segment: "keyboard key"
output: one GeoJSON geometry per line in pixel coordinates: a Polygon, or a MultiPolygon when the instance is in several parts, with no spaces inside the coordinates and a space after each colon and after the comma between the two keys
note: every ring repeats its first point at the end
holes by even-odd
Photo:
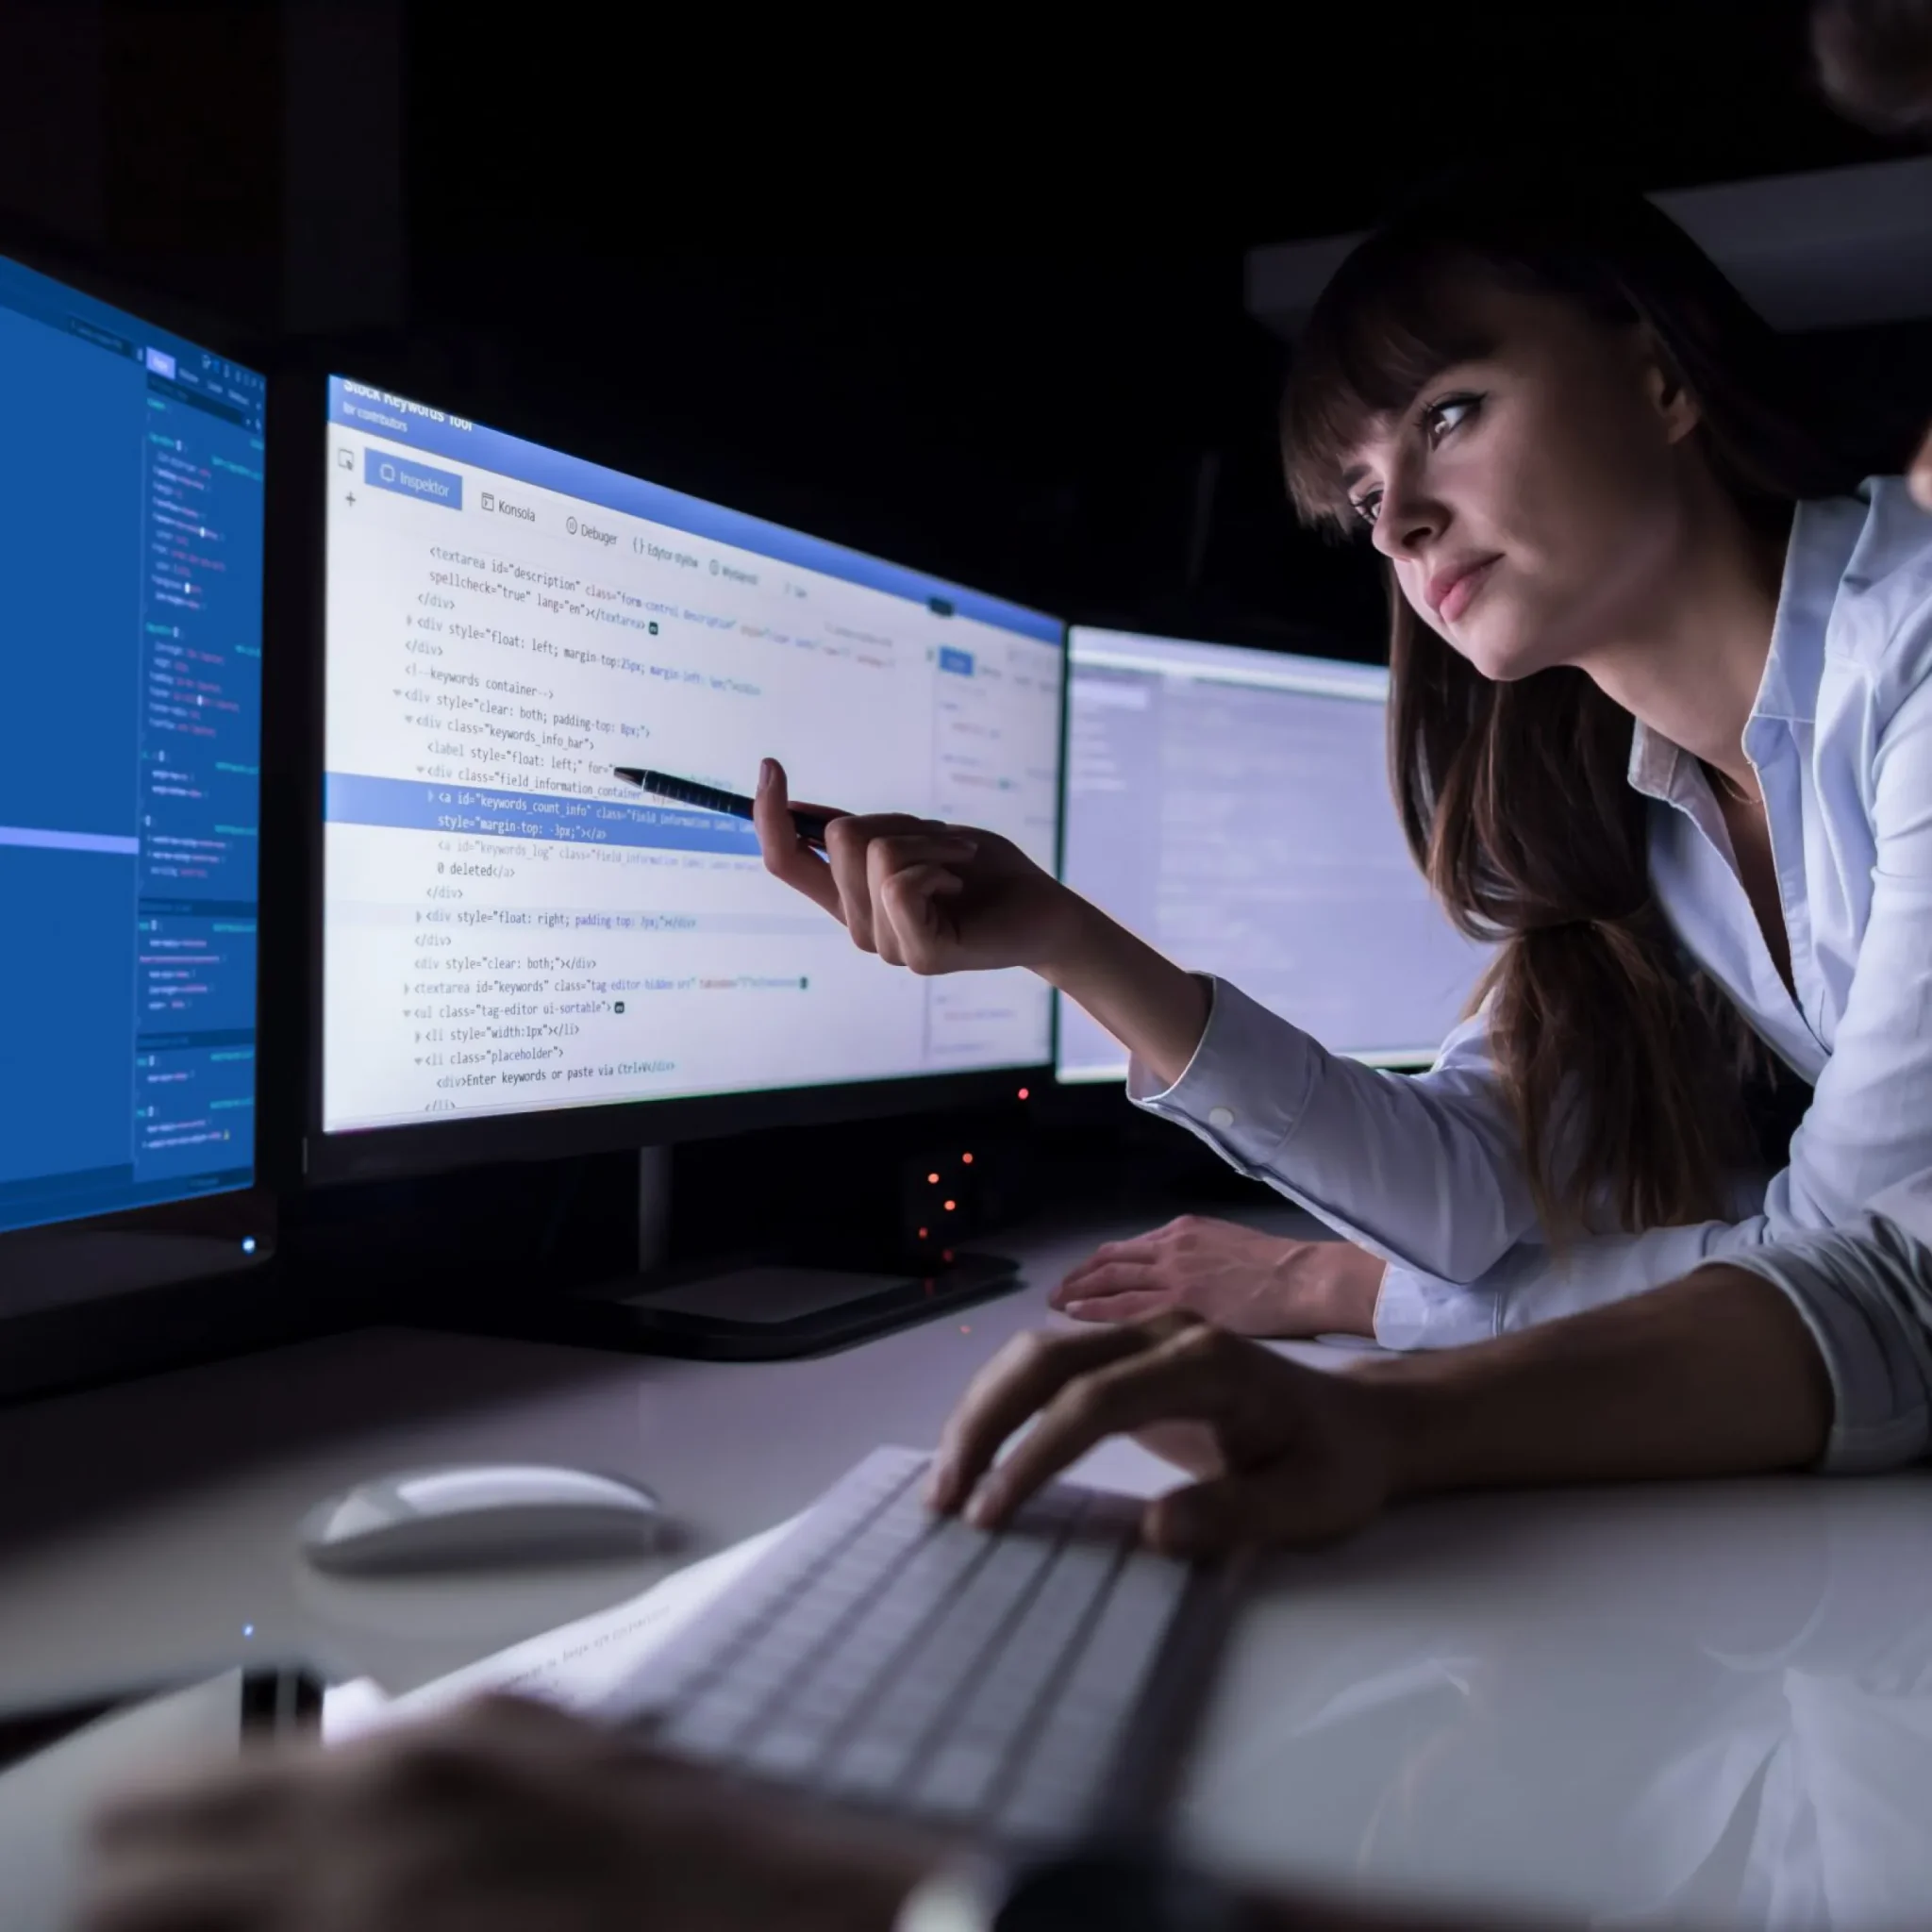
{"type": "MultiPolygon", "coordinates": [[[[907,1660],[869,1729],[904,1744],[903,1769],[910,1770],[917,1746],[945,1707],[966,1685],[976,1664],[1052,1554],[1052,1546],[1040,1539],[1013,1540],[967,1531],[986,1553],[970,1574],[962,1591],[927,1632],[916,1653],[907,1660]]],[[[839,1785],[840,1766],[832,1766],[833,1786],[839,1785]]]]}
{"type": "Polygon", "coordinates": [[[828,1728],[789,1722],[763,1731],[737,1759],[743,1768],[759,1774],[784,1779],[794,1779],[817,1762],[831,1740],[828,1728]]]}
{"type": "Polygon", "coordinates": [[[992,1748],[959,1741],[947,1746],[938,1754],[914,1788],[913,1808],[924,1812],[951,1818],[975,1815],[984,1808],[994,1779],[1002,1764],[1001,1755],[992,1748]]]}
{"type": "Polygon", "coordinates": [[[1078,1663],[1068,1685],[1068,1694],[1104,1693],[1124,1683],[1138,1680],[1151,1664],[1185,1591],[1190,1574],[1185,1565],[1138,1551],[1121,1566],[1100,1615],[1083,1643],[1078,1663]]]}
{"type": "Polygon", "coordinates": [[[822,1654],[812,1670],[804,1674],[795,1694],[801,1706],[850,1710],[892,1670],[909,1645],[916,1642],[926,1624],[942,1613],[974,1566],[989,1554],[990,1540],[949,1524],[926,1537],[891,1581],[861,1613],[850,1619],[835,1645],[822,1654]]]}
{"type": "Polygon", "coordinates": [[[1074,1837],[1081,1830],[1093,1809],[1093,1795],[1098,1784],[1090,1776],[1045,1775],[1030,1770],[1027,1777],[1001,1807],[993,1821],[994,1828],[1005,1837],[1051,1840],[1074,1837]]]}
{"type": "Polygon", "coordinates": [[[848,1743],[842,1750],[836,1769],[825,1778],[826,1790],[833,1795],[859,1802],[882,1801],[899,1789],[911,1757],[911,1742],[905,1738],[873,1734],[848,1743]]]}
{"type": "Polygon", "coordinates": [[[969,1736],[1010,1736],[1036,1714],[1092,1605],[1095,1593],[1110,1577],[1116,1553],[1082,1546],[1061,1550],[1041,1588],[1028,1604],[1003,1648],[999,1671],[989,1675],[976,1696],[960,1713],[960,1729],[969,1736]]]}
{"type": "Polygon", "coordinates": [[[720,1755],[746,1730],[756,1712],[736,1700],[701,1703],[679,1714],[664,1732],[661,1740],[669,1748],[704,1756],[720,1755]]]}
{"type": "Polygon", "coordinates": [[[738,1581],[726,1599],[673,1638],[606,1698],[596,1714],[618,1724],[645,1720],[674,1707],[733,1648],[796,1595],[815,1571],[862,1530],[869,1520],[910,1491],[914,1497],[926,1459],[910,1452],[886,1451],[868,1458],[817,1503],[796,1528],[738,1581]]]}

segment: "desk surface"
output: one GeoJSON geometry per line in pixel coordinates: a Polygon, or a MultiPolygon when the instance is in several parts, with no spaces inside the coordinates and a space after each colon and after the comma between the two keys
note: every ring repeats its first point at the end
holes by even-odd
{"type": "MultiPolygon", "coordinates": [[[[1663,1913],[1690,1923],[1884,1927],[1919,1917],[1932,1888],[1932,1474],[1861,1482],[1806,1479],[1441,1500],[1400,1512],[1342,1549],[1274,1561],[1238,1638],[1208,1721],[1185,1809],[1185,1833],[1204,1857],[1255,1873],[1595,1916],[1663,1913]]],[[[1022,1292],[828,1358],[783,1364],[696,1364],[402,1330],[368,1331],[0,1412],[0,1705],[40,1701],[70,1686],[157,1678],[268,1649],[404,1689],[539,1630],[637,1592],[675,1565],[781,1521],[879,1441],[929,1442],[963,1381],[1010,1335],[1043,1319],[1043,1292],[1107,1227],[1044,1232],[1018,1244],[1027,1271],[1022,1292]],[[679,1557],[558,1572],[421,1581],[322,1579],[296,1560],[294,1525],[318,1497],[381,1470],[442,1459],[552,1459],[607,1469],[654,1487],[688,1532],[679,1557]]],[[[1109,1445],[1081,1473],[1125,1489],[1158,1488],[1163,1467],[1130,1445],[1109,1445]]]]}

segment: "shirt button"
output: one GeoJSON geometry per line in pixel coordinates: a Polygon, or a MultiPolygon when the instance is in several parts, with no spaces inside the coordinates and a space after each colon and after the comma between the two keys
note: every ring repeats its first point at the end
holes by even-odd
{"type": "Polygon", "coordinates": [[[1215,1107],[1208,1112],[1208,1119],[1209,1125],[1219,1130],[1226,1130],[1234,1125],[1236,1117],[1232,1110],[1224,1107],[1215,1107]]]}

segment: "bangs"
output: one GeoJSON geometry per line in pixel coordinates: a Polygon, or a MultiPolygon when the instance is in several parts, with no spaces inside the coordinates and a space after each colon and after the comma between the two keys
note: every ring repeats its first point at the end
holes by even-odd
{"type": "Polygon", "coordinates": [[[1801,362],[1680,227],[1641,194],[1557,173],[1524,177],[1486,169],[1444,183],[1411,203],[1346,257],[1317,302],[1291,365],[1281,421],[1287,486],[1303,520],[1348,531],[1358,525],[1341,479],[1359,447],[1413,406],[1424,387],[1453,364],[1494,353],[1502,322],[1491,297],[1507,291],[1561,297],[1609,327],[1646,326],[1658,354],[1699,402],[1700,436],[1717,477],[1747,513],[1774,526],[1795,500],[1840,493],[1873,465],[1840,448],[1831,419],[1801,362]]]}
{"type": "Polygon", "coordinates": [[[1471,297],[1478,287],[1497,280],[1494,266],[1451,246],[1401,247],[1392,236],[1377,236],[1350,255],[1319,300],[1294,356],[1283,408],[1282,431],[1288,487],[1296,510],[1307,523],[1352,531],[1355,522],[1341,476],[1352,453],[1383,423],[1407,409],[1427,381],[1452,364],[1488,355],[1497,346],[1492,332],[1478,323],[1471,297]]]}

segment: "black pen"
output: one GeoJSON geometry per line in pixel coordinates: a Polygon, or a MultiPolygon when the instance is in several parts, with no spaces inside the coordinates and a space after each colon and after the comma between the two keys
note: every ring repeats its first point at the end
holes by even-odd
{"type": "MultiPolygon", "coordinates": [[[[754,802],[750,797],[658,772],[639,768],[616,767],[614,774],[660,798],[747,820],[753,817],[754,802]]],[[[816,849],[825,850],[827,822],[818,814],[793,809],[790,812],[798,836],[816,849]]]]}

